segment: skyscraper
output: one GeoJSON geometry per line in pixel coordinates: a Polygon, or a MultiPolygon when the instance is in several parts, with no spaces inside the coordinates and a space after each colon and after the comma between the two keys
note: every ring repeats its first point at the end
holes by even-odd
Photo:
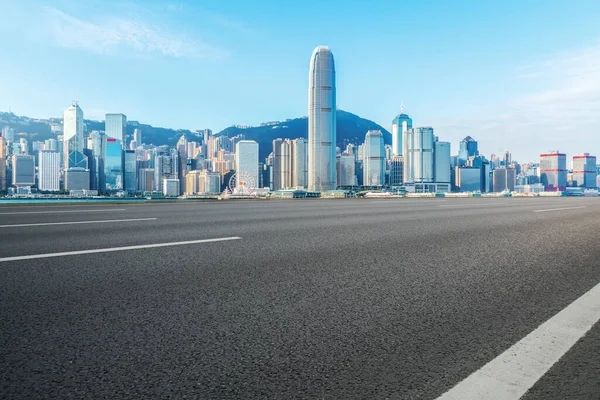
{"type": "Polygon", "coordinates": [[[356,184],[355,161],[354,155],[345,152],[341,154],[338,158],[337,163],[337,182],[338,186],[353,186],[356,184]]]}
{"type": "Polygon", "coordinates": [[[3,138],[4,133],[0,134],[0,192],[7,190],[6,189],[6,154],[7,156],[6,141],[4,137],[3,138]]]}
{"type": "Polygon", "coordinates": [[[65,169],[72,168],[87,168],[87,157],[83,154],[84,142],[83,133],[84,129],[83,112],[76,101],[64,111],[63,126],[63,135],[64,147],[63,145],[65,169]]]}
{"type": "Polygon", "coordinates": [[[392,156],[400,156],[404,155],[404,149],[403,138],[405,133],[408,129],[412,129],[412,119],[408,115],[403,113],[403,107],[401,107],[401,112],[392,122],[392,156]]]}
{"type": "Polygon", "coordinates": [[[434,143],[434,181],[437,183],[451,183],[451,171],[450,167],[451,149],[451,144],[448,142],[441,142],[436,139],[434,143]]]}
{"type": "Polygon", "coordinates": [[[35,157],[27,155],[13,155],[12,160],[12,184],[16,186],[33,186],[35,183],[35,157]]]}
{"type": "Polygon", "coordinates": [[[134,131],[134,140],[137,146],[141,146],[143,143],[142,134],[142,130],[139,128],[135,128],[134,131]]]}
{"type": "Polygon", "coordinates": [[[308,190],[319,192],[336,189],[336,95],[334,58],[329,47],[319,46],[313,52],[310,63],[309,80],[308,121],[308,190]]]}
{"type": "Polygon", "coordinates": [[[119,191],[123,190],[123,164],[122,145],[119,139],[111,137],[106,137],[105,146],[104,168],[105,190],[108,191],[119,191]]]}
{"type": "Polygon", "coordinates": [[[60,153],[56,150],[42,150],[39,154],[38,188],[42,191],[60,191],[60,153]]]}
{"type": "Polygon", "coordinates": [[[308,183],[308,166],[307,141],[303,138],[299,138],[292,141],[292,149],[291,156],[292,154],[291,164],[292,182],[291,187],[306,187],[308,183]]]}
{"type": "Polygon", "coordinates": [[[405,182],[418,183],[427,183],[434,182],[434,157],[433,153],[434,141],[433,128],[429,127],[417,127],[406,131],[404,137],[405,146],[406,150],[404,168],[404,178],[405,182]]]}
{"type": "Polygon", "coordinates": [[[492,178],[493,186],[493,191],[496,192],[510,191],[511,192],[515,190],[516,178],[516,174],[515,169],[502,167],[497,169],[493,170],[492,178]]]}
{"type": "Polygon", "coordinates": [[[187,174],[187,152],[188,154],[187,147],[187,140],[183,134],[178,141],[176,146],[177,152],[179,156],[179,162],[178,173],[177,178],[180,179],[180,187],[181,193],[185,193],[185,183],[186,185],[185,177],[187,174]]]}
{"type": "Polygon", "coordinates": [[[118,139],[124,149],[126,138],[127,119],[125,115],[120,113],[108,113],[105,117],[105,133],[107,137],[118,139]]]}
{"type": "Polygon", "coordinates": [[[288,188],[291,186],[291,175],[289,170],[290,160],[290,142],[288,139],[284,140],[279,138],[273,141],[273,189],[278,190],[288,188]]]}
{"type": "Polygon", "coordinates": [[[588,153],[581,153],[578,155],[573,157],[573,185],[578,187],[589,188],[595,188],[597,175],[596,157],[592,156],[588,153]]]}
{"type": "Polygon", "coordinates": [[[385,185],[385,166],[384,145],[384,141],[382,132],[378,130],[371,130],[366,133],[364,151],[363,184],[366,186],[381,186],[385,185]]]}
{"type": "Polygon", "coordinates": [[[255,188],[259,188],[259,146],[257,142],[252,140],[242,140],[236,143],[235,156],[236,172],[240,173],[244,172],[250,174],[254,180],[253,184],[255,188]]]}
{"type": "Polygon", "coordinates": [[[464,166],[469,157],[479,155],[478,148],[478,142],[474,140],[471,136],[467,136],[460,142],[459,147],[459,166],[464,166]]]}
{"type": "Polygon", "coordinates": [[[390,163],[390,186],[401,186],[404,182],[403,174],[404,172],[404,156],[392,156],[390,163]]]}
{"type": "Polygon", "coordinates": [[[134,194],[137,190],[137,170],[136,155],[134,150],[125,150],[123,157],[124,159],[124,189],[130,194],[134,194]]]}
{"type": "Polygon", "coordinates": [[[105,157],[103,142],[103,138],[98,131],[93,131],[87,139],[87,147],[91,153],[91,157],[88,157],[88,166],[90,170],[90,189],[94,190],[98,190],[102,192],[105,190],[104,171],[104,155],[105,157]]]}
{"type": "Polygon", "coordinates": [[[540,155],[540,179],[546,191],[564,191],[566,187],[567,183],[566,154],[555,152],[546,153],[540,155]]]}

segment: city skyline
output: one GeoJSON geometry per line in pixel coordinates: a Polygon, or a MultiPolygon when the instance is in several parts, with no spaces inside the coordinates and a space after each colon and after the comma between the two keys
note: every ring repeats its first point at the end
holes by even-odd
{"type": "Polygon", "coordinates": [[[409,115],[422,125],[432,126],[453,144],[469,134],[480,139],[483,154],[500,153],[508,149],[520,160],[534,160],[538,152],[558,148],[572,155],[585,151],[584,142],[600,148],[600,138],[596,140],[598,103],[600,47],[593,18],[600,6],[593,1],[580,1],[577,8],[561,2],[550,2],[541,11],[533,4],[482,4],[466,1],[448,7],[440,3],[389,3],[379,9],[367,9],[355,4],[338,10],[339,4],[320,5],[309,2],[294,12],[284,9],[275,11],[267,1],[248,6],[242,2],[198,5],[183,1],[166,6],[153,2],[123,5],[110,2],[101,8],[94,4],[68,4],[62,1],[25,1],[1,6],[6,19],[0,33],[15,40],[7,41],[7,51],[16,55],[0,65],[0,73],[13,78],[1,88],[0,109],[12,109],[16,114],[42,117],[59,116],[63,105],[75,99],[85,105],[87,117],[97,119],[109,112],[123,112],[134,120],[143,120],[154,125],[194,129],[210,127],[216,131],[233,124],[255,125],[263,121],[280,120],[305,115],[305,55],[318,43],[328,43],[343,67],[338,73],[339,106],[391,129],[391,116],[397,115],[403,101],[409,115]],[[311,7],[326,13],[336,10],[346,23],[306,24],[311,7]],[[352,35],[352,26],[367,17],[378,21],[382,27],[352,35]],[[266,48],[277,48],[281,55],[266,68],[258,55],[266,48]],[[12,35],[25,14],[34,23],[25,35],[12,35]],[[427,32],[410,29],[424,14],[432,22],[427,32]],[[371,49],[368,64],[354,51],[359,45],[371,49]],[[406,24],[391,24],[397,14],[405,15],[406,24]],[[395,44],[402,44],[402,54],[388,51],[395,44]],[[283,34],[284,27],[296,32],[299,39],[283,34]],[[571,29],[561,33],[552,27],[567,24],[571,29]],[[158,70],[167,72],[168,79],[155,79],[158,70]],[[38,62],[40,57],[55,59],[53,65],[38,62]],[[77,40],[67,40],[69,32],[78,32],[77,40]],[[504,29],[509,22],[520,27],[516,30],[504,29]],[[165,114],[166,104],[179,104],[165,114]],[[412,63],[399,62],[408,55],[412,63]],[[568,135],[569,143],[560,143],[568,135]]]}

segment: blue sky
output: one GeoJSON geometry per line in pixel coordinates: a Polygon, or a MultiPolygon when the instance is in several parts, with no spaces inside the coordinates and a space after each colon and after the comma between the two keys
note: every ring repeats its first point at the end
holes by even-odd
{"type": "Polygon", "coordinates": [[[313,48],[322,44],[330,46],[336,60],[339,107],[389,127],[402,102],[416,125],[433,126],[442,140],[452,141],[453,153],[458,151],[458,141],[469,134],[480,142],[480,150],[487,155],[508,150],[522,162],[537,159],[538,153],[557,148],[570,154],[586,151],[600,156],[600,2],[596,0],[414,1],[235,0],[185,1],[66,1],[0,0],[0,48],[0,110],[12,109],[16,114],[40,117],[58,116],[77,96],[86,118],[102,119],[105,112],[124,112],[129,119],[164,127],[195,129],[208,128],[218,131],[232,124],[251,124],[307,115],[308,64],[313,48]]]}

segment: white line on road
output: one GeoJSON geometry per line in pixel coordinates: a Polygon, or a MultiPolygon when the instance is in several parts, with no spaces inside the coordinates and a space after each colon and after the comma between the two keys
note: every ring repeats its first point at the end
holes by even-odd
{"type": "Polygon", "coordinates": [[[243,239],[240,237],[225,237],[223,238],[205,239],[197,240],[151,244],[120,247],[95,249],[74,251],[55,253],[38,254],[32,255],[19,256],[0,258],[0,262],[4,262],[35,259],[58,257],[65,256],[90,254],[112,252],[132,250],[152,248],[176,246],[217,242],[243,239]]]}
{"type": "Polygon", "coordinates": [[[144,221],[148,221],[155,220],[158,218],[140,218],[136,219],[130,219],[108,220],[82,221],[59,222],[49,223],[40,223],[22,224],[4,225],[0,225],[0,228],[27,227],[36,226],[66,225],[77,224],[109,223],[114,222],[125,222],[144,221]]]}
{"type": "Polygon", "coordinates": [[[54,210],[42,211],[20,212],[8,212],[0,213],[0,215],[14,215],[35,214],[43,214],[66,213],[76,213],[99,212],[105,212],[120,211],[124,211],[127,209],[87,209],[85,210],[54,210]]]}
{"type": "Polygon", "coordinates": [[[586,208],[586,206],[577,206],[573,207],[565,207],[559,208],[547,209],[533,210],[533,212],[537,213],[542,212],[546,212],[557,211],[566,210],[577,209],[586,208]]]}
{"type": "Polygon", "coordinates": [[[444,400],[458,399],[462,400],[479,399],[519,399],[581,338],[600,320],[600,284],[597,285],[507,350],[438,398],[444,400]]]}

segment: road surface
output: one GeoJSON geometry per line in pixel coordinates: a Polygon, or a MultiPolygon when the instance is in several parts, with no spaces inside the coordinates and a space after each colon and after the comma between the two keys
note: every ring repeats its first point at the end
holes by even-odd
{"type": "Polygon", "coordinates": [[[434,399],[445,394],[468,398],[462,391],[484,386],[500,395],[501,386],[490,386],[477,371],[490,370],[498,382],[508,378],[514,399],[570,398],[597,399],[600,392],[600,296],[600,198],[499,198],[495,199],[402,199],[247,201],[196,203],[0,207],[0,397],[4,399],[141,398],[340,398],[434,399]],[[494,359],[532,357],[538,364],[501,371],[494,359]],[[566,314],[576,328],[563,339],[559,328],[566,314]],[[550,346],[541,359],[530,352],[550,346]]]}

